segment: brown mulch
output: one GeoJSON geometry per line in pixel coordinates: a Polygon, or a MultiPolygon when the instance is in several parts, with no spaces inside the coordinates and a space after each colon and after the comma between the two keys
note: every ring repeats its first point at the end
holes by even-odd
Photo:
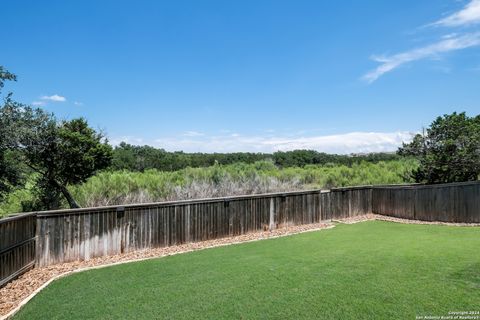
{"type": "Polygon", "coordinates": [[[352,217],[344,218],[336,220],[332,220],[332,222],[336,222],[346,224],[354,224],[360,222],[366,221],[375,220],[375,214],[364,214],[366,215],[361,215],[352,217]]]}
{"type": "Polygon", "coordinates": [[[29,271],[0,289],[0,319],[6,316],[13,310],[22,303],[25,299],[52,279],[59,276],[68,274],[76,270],[142,260],[167,256],[175,254],[194,251],[209,248],[239,243],[279,237],[305,232],[329,228],[335,225],[326,222],[322,223],[287,227],[270,231],[258,232],[227,238],[217,239],[162,248],[156,248],[132,252],[120,255],[101,257],[91,259],[87,261],[78,261],[48,266],[49,267],[35,268],[29,271]]]}

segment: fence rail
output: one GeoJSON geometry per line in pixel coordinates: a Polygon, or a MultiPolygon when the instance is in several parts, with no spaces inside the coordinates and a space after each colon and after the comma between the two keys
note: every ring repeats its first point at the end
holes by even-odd
{"type": "Polygon", "coordinates": [[[480,182],[438,185],[412,185],[368,186],[332,189],[328,191],[317,190],[180,201],[132,205],[47,211],[0,219],[0,286],[34,266],[42,266],[128,252],[146,248],[170,246],[179,244],[233,236],[261,230],[282,228],[287,226],[313,223],[325,220],[338,219],[371,213],[375,213],[404,218],[434,221],[480,223],[480,182]]]}

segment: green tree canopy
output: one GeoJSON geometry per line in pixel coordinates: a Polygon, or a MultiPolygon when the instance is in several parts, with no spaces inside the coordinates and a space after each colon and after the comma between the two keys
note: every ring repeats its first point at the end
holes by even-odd
{"type": "MultiPolygon", "coordinates": [[[[18,163],[15,159],[15,153],[10,150],[9,146],[11,146],[13,137],[12,136],[13,124],[3,117],[0,117],[0,200],[2,200],[5,194],[9,192],[12,188],[21,183],[21,176],[18,163]]],[[[16,76],[0,66],[0,94],[5,82],[6,81],[16,81],[16,76]]],[[[11,100],[9,93],[5,99],[4,104],[11,100]]]]}
{"type": "Polygon", "coordinates": [[[417,134],[411,143],[405,144],[397,151],[401,155],[409,155],[417,157],[420,161],[420,166],[412,173],[414,178],[417,182],[438,183],[469,181],[478,180],[480,173],[480,115],[473,117],[468,117],[464,112],[460,113],[454,113],[437,118],[426,131],[425,134],[417,134]]]}
{"type": "Polygon", "coordinates": [[[381,161],[386,161],[399,159],[400,157],[393,153],[381,153],[342,155],[332,154],[328,154],[311,150],[297,150],[284,152],[279,151],[272,154],[264,153],[251,153],[247,152],[225,153],[197,153],[171,152],[149,146],[139,146],[128,144],[123,142],[116,146],[113,152],[113,159],[112,168],[116,170],[144,171],[150,169],[156,169],[164,171],[174,171],[189,167],[207,167],[216,164],[226,165],[236,163],[253,163],[265,160],[272,160],[278,167],[302,167],[308,165],[344,164],[349,166],[364,161],[375,163],[381,161]]]}
{"type": "MultiPolygon", "coordinates": [[[[65,121],[57,121],[53,114],[14,101],[9,93],[0,109],[0,196],[10,191],[13,186],[20,183],[21,174],[25,175],[33,172],[37,175],[36,187],[37,199],[35,203],[29,204],[30,209],[56,209],[61,206],[62,196],[73,209],[78,206],[66,186],[84,182],[99,170],[109,167],[112,159],[112,149],[102,134],[89,127],[87,121],[82,118],[65,121]]],[[[4,80],[15,80],[15,76],[0,67],[1,89],[4,80]]]]}
{"type": "Polygon", "coordinates": [[[54,209],[60,207],[61,195],[66,199],[70,207],[74,208],[78,206],[66,186],[84,182],[99,170],[104,169],[110,166],[112,155],[111,147],[101,134],[89,127],[87,121],[83,118],[66,121],[56,122],[53,117],[45,120],[33,130],[19,139],[26,164],[34,171],[40,174],[38,181],[38,201],[35,205],[36,209],[54,209]]]}
{"type": "Polygon", "coordinates": [[[3,89],[5,81],[16,81],[16,75],[15,75],[11,73],[2,66],[0,66],[0,93],[2,89],[3,89]]]}

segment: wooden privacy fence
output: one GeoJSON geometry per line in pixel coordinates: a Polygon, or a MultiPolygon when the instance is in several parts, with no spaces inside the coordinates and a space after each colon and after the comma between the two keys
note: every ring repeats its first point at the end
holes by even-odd
{"type": "Polygon", "coordinates": [[[319,190],[271,194],[254,195],[212,199],[195,200],[111,207],[41,212],[37,214],[37,245],[36,262],[38,266],[42,266],[69,261],[90,259],[94,257],[117,254],[153,247],[162,247],[239,235],[260,230],[275,229],[293,225],[308,224],[326,220],[371,212],[370,200],[371,187],[364,187],[323,192],[319,190]]]}
{"type": "Polygon", "coordinates": [[[36,219],[35,214],[25,214],[1,219],[0,220],[0,287],[24,272],[33,267],[35,262],[35,235],[36,219]]]}
{"type": "Polygon", "coordinates": [[[233,236],[255,231],[280,228],[287,226],[313,223],[325,220],[338,219],[371,213],[375,213],[410,219],[452,222],[480,222],[480,182],[438,185],[369,186],[333,189],[327,192],[321,190],[241,196],[232,197],[147,204],[50,211],[41,212],[0,219],[0,285],[4,284],[34,265],[42,266],[128,252],[141,249],[170,246],[179,244],[233,236]]]}
{"type": "Polygon", "coordinates": [[[381,214],[395,217],[418,220],[466,223],[480,223],[480,181],[475,182],[455,183],[431,185],[408,185],[386,186],[372,186],[373,213],[381,214]]]}

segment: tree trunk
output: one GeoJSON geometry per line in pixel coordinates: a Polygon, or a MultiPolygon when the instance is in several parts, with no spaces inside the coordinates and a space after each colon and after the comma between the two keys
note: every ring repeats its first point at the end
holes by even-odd
{"type": "Polygon", "coordinates": [[[63,185],[59,183],[55,180],[55,182],[58,187],[69,204],[70,208],[72,209],[76,208],[80,208],[80,207],[75,200],[67,188],[63,185]]]}

